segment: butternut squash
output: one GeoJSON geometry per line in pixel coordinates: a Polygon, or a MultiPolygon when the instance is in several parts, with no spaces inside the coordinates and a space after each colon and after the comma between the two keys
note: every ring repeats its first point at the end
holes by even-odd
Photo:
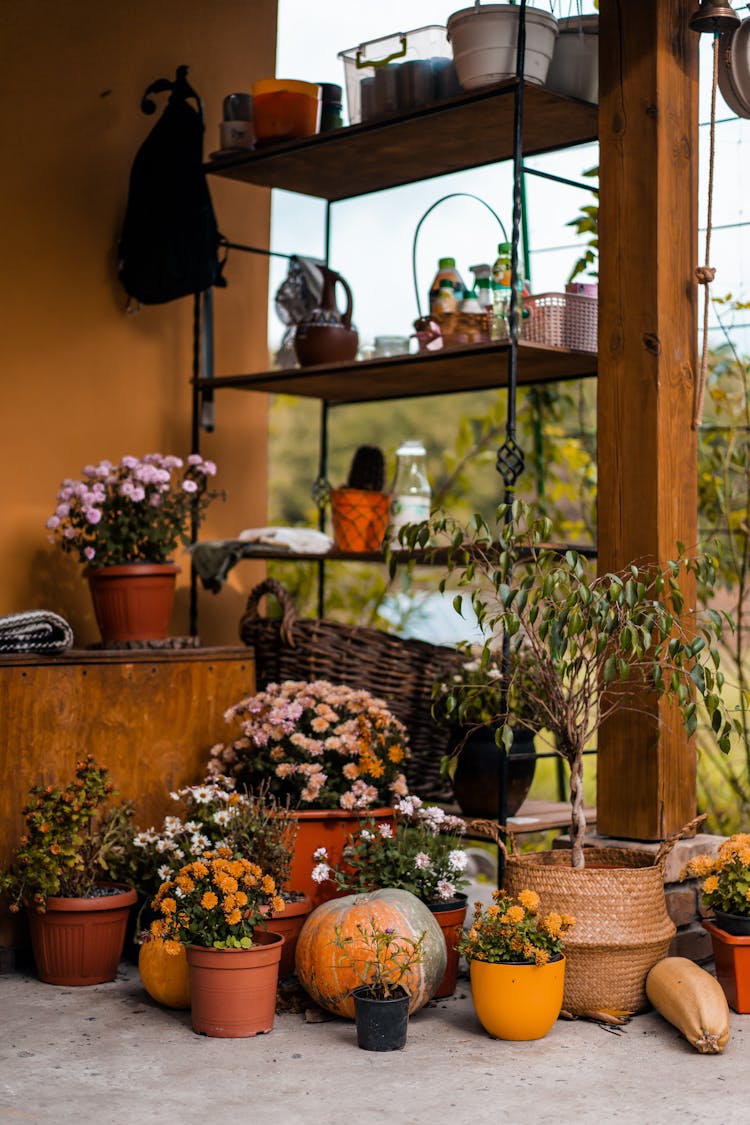
{"type": "Polygon", "coordinates": [[[646,981],[646,994],[653,1007],[682,1033],[689,1043],[701,1053],[721,1053],[730,1039],[729,1008],[722,987],[713,976],[690,960],[682,957],[667,957],[657,963],[649,972],[646,981]]]}

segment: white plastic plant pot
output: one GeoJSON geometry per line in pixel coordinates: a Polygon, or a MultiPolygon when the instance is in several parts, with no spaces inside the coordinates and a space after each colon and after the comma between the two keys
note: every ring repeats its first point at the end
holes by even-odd
{"type": "MultiPolygon", "coordinates": [[[[511,4],[481,4],[477,2],[474,7],[463,9],[452,14],[447,21],[447,32],[452,48],[459,82],[464,90],[486,87],[516,76],[519,7],[511,4]]],[[[545,83],[554,48],[557,31],[557,21],[548,11],[526,7],[526,45],[524,55],[524,80],[537,86],[545,83]]]]}
{"type": "Polygon", "coordinates": [[[558,34],[545,85],[555,92],[593,103],[598,103],[599,16],[595,15],[569,17],[558,21],[558,34]]]}

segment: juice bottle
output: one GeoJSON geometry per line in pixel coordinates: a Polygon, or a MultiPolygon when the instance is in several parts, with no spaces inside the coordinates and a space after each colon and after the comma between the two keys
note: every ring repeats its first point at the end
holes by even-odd
{"type": "Polygon", "coordinates": [[[438,312],[445,311],[435,307],[441,289],[447,289],[449,284],[454,296],[454,305],[446,311],[455,311],[457,303],[456,294],[463,295],[464,283],[456,268],[455,258],[446,257],[439,259],[438,269],[429,291],[429,307],[430,315],[434,315],[438,312]]]}

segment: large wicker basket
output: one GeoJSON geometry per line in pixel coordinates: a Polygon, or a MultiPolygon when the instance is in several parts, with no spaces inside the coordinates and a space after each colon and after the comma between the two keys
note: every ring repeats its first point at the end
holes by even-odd
{"type": "Polygon", "coordinates": [[[585,868],[572,869],[570,851],[564,849],[507,856],[504,882],[506,890],[514,896],[527,887],[540,895],[540,911],[572,914],[577,921],[564,940],[567,963],[563,1007],[572,1015],[590,1015],[604,1011],[639,1012],[649,1007],[645,991],[646,976],[655,963],[667,955],[676,930],[666,911],[662,863],[650,853],[617,848],[585,848],[585,868]]]}
{"type": "Polygon", "coordinates": [[[289,592],[276,580],[268,579],[253,588],[240,624],[240,638],[255,651],[256,683],[261,689],[271,682],[324,679],[362,688],[383,699],[408,730],[411,755],[405,770],[411,791],[424,799],[453,800],[451,787],[440,775],[440,760],[448,748],[449,729],[436,724],[431,715],[431,691],[436,680],[450,677],[461,663],[462,656],[455,648],[435,645],[412,639],[403,639],[368,627],[352,627],[326,619],[299,619],[289,592]],[[262,617],[259,612],[259,602],[267,593],[275,596],[282,608],[281,618],[262,617]]]}

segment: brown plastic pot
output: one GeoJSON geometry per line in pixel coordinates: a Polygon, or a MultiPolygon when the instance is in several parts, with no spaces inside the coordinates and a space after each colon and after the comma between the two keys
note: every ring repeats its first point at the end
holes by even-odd
{"type": "Polygon", "coordinates": [[[39,979],[46,983],[64,986],[86,986],[114,980],[123,950],[130,906],[137,900],[136,891],[123,884],[101,884],[116,888],[116,893],[89,898],[51,897],[47,899],[45,914],[29,909],[28,916],[32,947],[39,979]]]}
{"type": "Polygon", "coordinates": [[[187,957],[190,968],[191,1018],[194,1031],[211,1037],[230,1038],[245,1038],[268,1032],[273,1028],[279,967],[284,940],[280,934],[258,930],[254,934],[254,945],[248,949],[215,949],[192,945],[187,947],[187,957]]]}
{"type": "Polygon", "coordinates": [[[84,573],[88,579],[97,623],[104,643],[163,639],[167,637],[174,598],[175,579],[181,568],[171,563],[133,563],[107,567],[86,569],[84,573]]]}

